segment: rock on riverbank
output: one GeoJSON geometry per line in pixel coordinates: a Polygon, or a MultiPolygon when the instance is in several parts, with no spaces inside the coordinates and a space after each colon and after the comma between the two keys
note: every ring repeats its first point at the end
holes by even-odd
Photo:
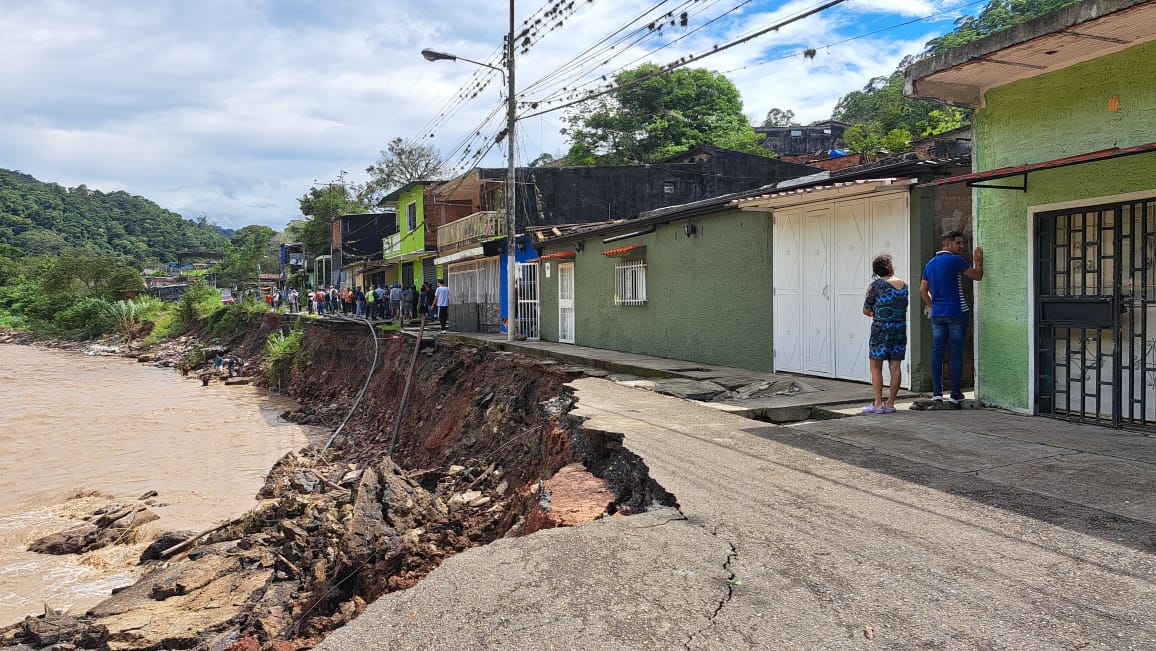
{"type": "MultiPolygon", "coordinates": [[[[425,342],[421,347],[406,406],[401,403],[415,341],[409,337],[387,336],[375,341],[361,328],[325,322],[308,327],[299,360],[280,386],[304,406],[285,415],[291,420],[344,427],[324,453],[318,445],[284,456],[269,473],[254,510],[182,544],[154,546],[149,573],[76,619],[75,635],[50,644],[102,649],[299,649],[313,646],[329,632],[360,614],[368,603],[386,593],[411,587],[449,556],[505,536],[522,535],[547,527],[578,525],[608,514],[627,514],[675,501],[647,477],[645,466],[607,435],[585,432],[570,414],[574,396],[563,386],[569,377],[537,362],[512,355],[441,342],[425,342]],[[381,364],[371,375],[365,350],[379,344],[381,364]],[[395,440],[393,423],[402,423],[395,440]]],[[[259,321],[245,338],[221,343],[251,358],[258,357],[268,332],[285,325],[273,316],[259,321]]],[[[0,645],[43,645],[38,633],[49,617],[41,617],[0,630],[0,645]]],[[[160,354],[161,362],[180,352],[160,354]]]]}

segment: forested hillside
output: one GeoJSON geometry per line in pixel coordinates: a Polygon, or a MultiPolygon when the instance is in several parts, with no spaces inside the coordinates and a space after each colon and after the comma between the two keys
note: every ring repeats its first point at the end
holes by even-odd
{"type": "Polygon", "coordinates": [[[73,247],[87,248],[99,254],[118,256],[138,267],[176,261],[176,253],[183,251],[205,251],[224,252],[228,241],[226,234],[203,218],[197,221],[186,219],[144,198],[121,191],[109,193],[91,190],[84,186],[66,188],[54,183],[45,183],[20,172],[0,169],[0,243],[12,246],[29,255],[52,255],[73,247]]]}
{"type": "Polygon", "coordinates": [[[1076,0],[991,0],[976,16],[965,15],[955,21],[956,28],[951,32],[927,42],[924,52],[915,57],[905,57],[892,74],[871,79],[863,89],[851,92],[841,98],[834,109],[832,118],[853,124],[844,135],[847,148],[859,153],[895,152],[905,150],[914,138],[932,136],[971,124],[970,111],[929,101],[917,100],[903,96],[904,70],[919,58],[936,55],[1072,4],[1076,0]]]}

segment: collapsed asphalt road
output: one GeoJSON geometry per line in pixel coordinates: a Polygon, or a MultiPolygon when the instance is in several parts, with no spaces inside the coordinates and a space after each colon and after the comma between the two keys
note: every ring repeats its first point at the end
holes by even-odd
{"type": "Polygon", "coordinates": [[[381,597],[357,620],[332,634],[318,649],[666,649],[875,649],[1148,649],[1156,647],[1156,528],[1148,521],[1120,517],[995,484],[978,476],[892,459],[910,475],[848,463],[801,441],[809,435],[732,416],[692,403],[593,379],[573,381],[586,429],[623,433],[623,445],[643,460],[651,477],[677,497],[678,507],[659,508],[628,518],[607,518],[579,528],[551,530],[474,549],[449,559],[415,588],[381,597]]]}

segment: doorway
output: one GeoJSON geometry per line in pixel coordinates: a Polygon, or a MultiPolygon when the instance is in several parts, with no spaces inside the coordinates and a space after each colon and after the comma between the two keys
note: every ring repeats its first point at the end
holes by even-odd
{"type": "Polygon", "coordinates": [[[1156,198],[1039,212],[1035,217],[1036,260],[1036,405],[1039,415],[1118,428],[1156,430],[1156,224],[1156,198]]]}
{"type": "Polygon", "coordinates": [[[558,342],[575,344],[575,335],[574,328],[575,324],[574,301],[574,263],[559,263],[558,268],[558,283],[559,327],[558,342]]]}

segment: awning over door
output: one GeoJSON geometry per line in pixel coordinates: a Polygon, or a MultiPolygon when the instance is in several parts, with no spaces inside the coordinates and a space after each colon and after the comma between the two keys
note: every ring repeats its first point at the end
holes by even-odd
{"type": "Polygon", "coordinates": [[[1156,142],[1143,145],[1121,148],[1116,147],[1063,158],[1017,166],[1007,167],[939,179],[916,186],[920,188],[959,183],[965,183],[970,187],[1027,190],[1027,174],[1034,171],[1052,169],[1133,155],[1156,152],[1156,142]],[[981,182],[1008,178],[1021,175],[1023,183],[1019,186],[993,185],[976,185],[981,182]]]}

